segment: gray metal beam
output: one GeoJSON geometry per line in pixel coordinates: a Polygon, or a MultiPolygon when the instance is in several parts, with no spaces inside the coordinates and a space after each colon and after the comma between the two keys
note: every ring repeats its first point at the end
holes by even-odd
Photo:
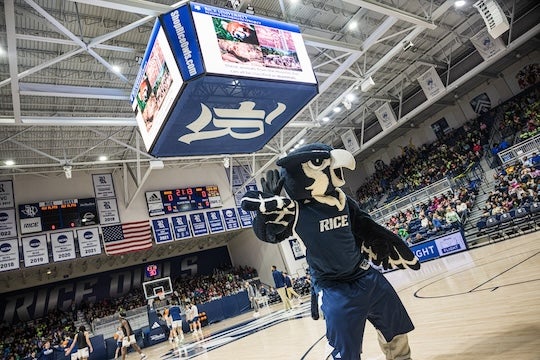
{"type": "Polygon", "coordinates": [[[7,47],[10,77],[14,80],[11,83],[11,91],[14,120],[16,124],[21,124],[21,113],[19,91],[19,86],[17,76],[18,68],[16,43],[15,15],[14,0],[6,0],[4,5],[6,25],[7,47]]]}

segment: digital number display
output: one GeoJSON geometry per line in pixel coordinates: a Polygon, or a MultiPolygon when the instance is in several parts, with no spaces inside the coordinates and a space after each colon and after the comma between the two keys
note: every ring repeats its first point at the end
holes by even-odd
{"type": "Polygon", "coordinates": [[[150,216],[169,214],[220,207],[222,206],[219,190],[217,186],[202,186],[200,187],[192,187],[150,192],[146,193],[147,202],[150,216]]]}
{"type": "Polygon", "coordinates": [[[159,270],[157,265],[155,264],[150,264],[145,267],[146,278],[150,278],[158,276],[159,276],[159,270]]]}

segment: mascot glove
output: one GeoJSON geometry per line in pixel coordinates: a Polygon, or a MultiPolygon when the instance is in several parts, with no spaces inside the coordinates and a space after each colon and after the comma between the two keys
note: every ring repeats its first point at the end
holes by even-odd
{"type": "Polygon", "coordinates": [[[243,210],[250,211],[257,211],[263,214],[269,214],[274,212],[283,210],[293,205],[292,200],[284,197],[272,194],[262,192],[258,191],[248,191],[241,200],[241,206],[243,210]]]}

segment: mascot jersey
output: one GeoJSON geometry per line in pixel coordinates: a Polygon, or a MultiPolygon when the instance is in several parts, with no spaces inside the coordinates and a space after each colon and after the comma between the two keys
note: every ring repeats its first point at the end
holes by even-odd
{"type": "Polygon", "coordinates": [[[312,275],[316,281],[316,286],[330,286],[337,282],[347,282],[359,278],[364,271],[360,266],[364,258],[358,249],[350,227],[349,210],[347,204],[341,211],[333,207],[316,202],[298,203],[293,230],[295,236],[303,241],[307,249],[306,256],[312,275]]]}

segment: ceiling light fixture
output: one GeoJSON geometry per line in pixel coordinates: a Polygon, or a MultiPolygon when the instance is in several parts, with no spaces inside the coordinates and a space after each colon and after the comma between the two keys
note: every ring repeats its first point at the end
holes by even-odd
{"type": "Polygon", "coordinates": [[[108,157],[104,155],[100,156],[99,156],[98,160],[100,161],[104,161],[108,160],[108,157]]]}
{"type": "Polygon", "coordinates": [[[466,1],[462,0],[458,0],[456,1],[455,1],[454,5],[457,9],[458,8],[462,7],[466,5],[466,1]]]}
{"type": "Polygon", "coordinates": [[[333,110],[334,113],[338,113],[342,110],[341,109],[340,107],[337,107],[333,108],[333,110]]]}
{"type": "Polygon", "coordinates": [[[5,160],[4,163],[7,166],[11,166],[15,165],[15,161],[10,159],[9,160],[5,160]]]}
{"type": "Polygon", "coordinates": [[[323,123],[324,122],[327,122],[331,119],[327,116],[326,116],[322,118],[323,123]]]}

